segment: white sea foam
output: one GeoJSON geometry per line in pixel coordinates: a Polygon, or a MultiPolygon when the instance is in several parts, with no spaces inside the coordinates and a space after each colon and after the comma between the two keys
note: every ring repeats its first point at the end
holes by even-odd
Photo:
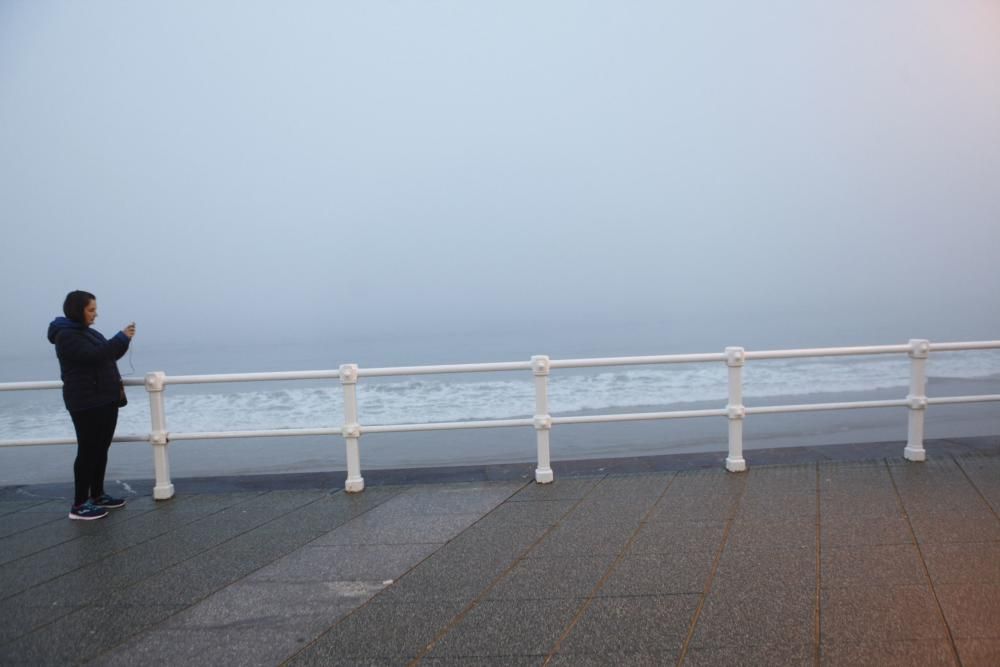
{"type": "MultiPolygon", "coordinates": [[[[422,376],[418,379],[363,380],[358,384],[359,416],[363,424],[388,424],[497,419],[531,416],[534,408],[534,387],[530,374],[506,373],[471,380],[468,376],[422,376]]],[[[342,389],[336,382],[320,384],[310,382],[270,389],[265,385],[210,385],[184,391],[168,389],[166,399],[169,430],[176,432],[326,427],[337,427],[343,422],[342,389]]],[[[552,414],[659,406],[698,401],[725,401],[727,371],[723,364],[674,365],[553,372],[550,381],[550,405],[552,414]]],[[[746,399],[785,395],[806,395],[821,392],[856,392],[898,387],[904,395],[909,375],[909,361],[901,357],[882,357],[757,361],[747,362],[744,373],[746,399]]],[[[0,439],[72,437],[73,430],[56,392],[38,392],[31,401],[21,401],[0,413],[0,439]]],[[[931,377],[976,378],[1000,374],[1000,354],[989,352],[932,355],[927,368],[931,377]]],[[[121,412],[118,433],[144,433],[149,431],[149,410],[140,388],[132,388],[130,406],[121,412]]]]}

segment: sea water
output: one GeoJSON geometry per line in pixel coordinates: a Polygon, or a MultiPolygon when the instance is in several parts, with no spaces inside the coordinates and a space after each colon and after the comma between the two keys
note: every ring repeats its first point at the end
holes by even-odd
{"type": "MultiPolygon", "coordinates": [[[[165,397],[169,431],[175,432],[339,427],[343,422],[343,390],[337,380],[321,380],[168,386],[165,397]]],[[[369,425],[406,424],[529,417],[534,413],[534,386],[531,370],[479,374],[459,374],[360,379],[357,389],[359,421],[369,425]]],[[[724,362],[552,370],[549,386],[550,411],[553,415],[618,411],[662,410],[679,404],[709,402],[724,406],[727,394],[727,369],[724,362]]],[[[807,403],[810,396],[827,393],[859,394],[873,390],[899,388],[899,398],[906,396],[910,365],[906,354],[897,355],[748,361],[744,369],[744,394],[746,401],[778,396],[794,396],[807,403]]],[[[125,376],[141,377],[146,370],[163,370],[169,374],[184,374],[337,368],[338,363],[321,364],[328,350],[245,345],[207,354],[205,346],[177,347],[144,350],[140,338],[132,355],[118,363],[125,376]]],[[[73,437],[73,430],[58,390],[0,392],[0,439],[73,437]]],[[[927,374],[938,378],[973,379],[1000,376],[1000,350],[931,354],[927,374]]],[[[149,406],[142,387],[129,387],[130,405],[120,413],[118,434],[141,434],[149,432],[149,406]]],[[[20,377],[10,377],[12,366],[8,365],[5,381],[59,379],[54,359],[20,360],[20,377]]],[[[531,355],[473,358],[469,350],[461,360],[466,362],[523,361],[531,355]]],[[[450,354],[430,349],[424,354],[433,363],[453,363],[457,355],[453,347],[450,354]]],[[[397,345],[386,360],[391,364],[421,365],[420,354],[404,363],[397,345]]],[[[647,354],[664,354],[672,350],[656,350],[647,354]]]]}

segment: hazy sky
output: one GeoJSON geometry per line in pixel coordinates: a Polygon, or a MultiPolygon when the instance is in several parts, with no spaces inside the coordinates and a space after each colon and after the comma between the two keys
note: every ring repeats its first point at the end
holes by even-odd
{"type": "Polygon", "coordinates": [[[878,344],[868,333],[972,339],[1000,338],[1000,3],[990,0],[936,0],[716,2],[469,2],[245,2],[60,2],[0,0],[0,305],[5,353],[45,348],[44,329],[71,288],[97,292],[106,333],[134,318],[147,341],[322,336],[342,333],[599,324],[608,319],[706,330],[783,329],[812,326],[878,344]]]}

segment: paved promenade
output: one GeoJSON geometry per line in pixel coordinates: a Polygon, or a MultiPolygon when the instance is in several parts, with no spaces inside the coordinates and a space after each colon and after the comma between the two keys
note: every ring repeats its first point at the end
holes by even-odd
{"type": "Polygon", "coordinates": [[[822,460],[823,454],[780,465],[760,465],[748,451],[749,472],[730,475],[716,462],[709,468],[660,462],[631,473],[568,465],[553,485],[536,485],[519,472],[510,480],[378,485],[374,471],[364,493],[351,495],[298,482],[285,488],[234,490],[239,484],[176,481],[178,497],[159,504],[142,494],[101,522],[68,521],[64,486],[0,490],[0,664],[40,665],[406,665],[1000,665],[1000,437],[928,444],[928,463],[903,462],[900,442],[884,449],[886,459],[822,460]]]}

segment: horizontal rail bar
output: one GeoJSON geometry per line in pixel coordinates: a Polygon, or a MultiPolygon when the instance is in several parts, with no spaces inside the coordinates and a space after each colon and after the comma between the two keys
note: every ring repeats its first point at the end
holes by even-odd
{"type": "Polygon", "coordinates": [[[0,383],[0,391],[36,390],[49,389],[57,389],[63,386],[62,381],[28,381],[22,382],[0,383]]]}
{"type": "Polygon", "coordinates": [[[947,397],[927,398],[928,405],[960,404],[965,403],[990,402],[1000,401],[1000,395],[976,395],[972,396],[957,396],[947,397]]]}
{"type": "Polygon", "coordinates": [[[664,412],[632,413],[578,416],[552,417],[552,425],[567,424],[604,423],[627,421],[658,420],[681,418],[713,417],[724,416],[728,414],[726,409],[705,409],[703,410],[679,411],[664,412]]]}
{"type": "MultiPolygon", "coordinates": [[[[173,376],[167,374],[164,378],[164,384],[168,385],[243,382],[301,380],[326,379],[335,379],[340,377],[339,370],[318,370],[313,371],[262,372],[252,373],[217,374],[205,375],[179,375],[173,376]]],[[[137,384],[144,384],[140,380],[137,384]]]]}
{"type": "Polygon", "coordinates": [[[182,432],[176,433],[172,432],[167,435],[169,441],[220,439],[263,437],[308,436],[326,436],[331,435],[340,436],[342,432],[341,428],[331,428],[251,430],[236,431],[202,432],[182,432]]]}
{"type": "MultiPolygon", "coordinates": [[[[74,445],[78,443],[75,437],[67,437],[65,438],[47,438],[15,440],[0,440],[0,448],[9,447],[42,446],[53,445],[74,445]]],[[[138,442],[149,443],[149,435],[131,434],[114,436],[112,443],[134,443],[138,442]]]]}
{"type": "Polygon", "coordinates": [[[940,351],[980,350],[983,349],[1000,349],[1000,341],[976,341],[972,342],[935,343],[930,344],[929,348],[931,352],[940,351]]]}
{"type": "Polygon", "coordinates": [[[725,361],[727,356],[723,353],[704,353],[698,354],[663,355],[598,358],[552,359],[549,364],[550,368],[576,368],[631,365],[645,365],[679,363],[691,363],[725,361]]]}
{"type": "MultiPolygon", "coordinates": [[[[194,384],[321,379],[339,379],[339,369],[324,370],[164,376],[164,384],[194,384]]],[[[713,362],[726,360],[725,353],[685,354],[596,358],[554,359],[550,361],[550,368],[577,368],[610,366],[713,362]]],[[[532,368],[530,361],[367,368],[359,368],[358,377],[369,377],[527,370],[532,368]]],[[[745,359],[774,359],[907,353],[911,349],[908,344],[891,345],[745,351],[745,359]]],[[[949,351],[1000,349],[1000,341],[972,341],[974,342],[931,343],[929,348],[932,352],[949,351]]],[[[0,391],[37,390],[62,388],[62,381],[29,381],[23,382],[0,383],[0,391]]],[[[143,378],[122,378],[125,386],[143,386],[143,378]]]]}
{"type": "Polygon", "coordinates": [[[763,414],[771,414],[818,411],[876,408],[909,407],[909,401],[904,399],[891,400],[830,403],[802,404],[752,407],[746,407],[746,415],[763,414]]]}
{"type": "Polygon", "coordinates": [[[533,426],[535,421],[531,418],[518,419],[474,421],[462,422],[437,422],[418,424],[379,425],[361,426],[359,431],[363,434],[425,431],[471,429],[516,427],[533,426]]]}
{"type": "Polygon", "coordinates": [[[755,359],[774,359],[808,357],[850,356],[859,355],[870,355],[900,353],[907,353],[911,349],[909,345],[885,345],[881,346],[865,346],[830,348],[821,348],[774,350],[746,351],[745,356],[746,360],[755,359]]]}
{"type": "Polygon", "coordinates": [[[503,362],[472,364],[456,364],[416,366],[369,368],[358,368],[358,377],[370,377],[433,374],[462,373],[503,371],[531,370],[531,361],[521,362],[503,362]]]}

